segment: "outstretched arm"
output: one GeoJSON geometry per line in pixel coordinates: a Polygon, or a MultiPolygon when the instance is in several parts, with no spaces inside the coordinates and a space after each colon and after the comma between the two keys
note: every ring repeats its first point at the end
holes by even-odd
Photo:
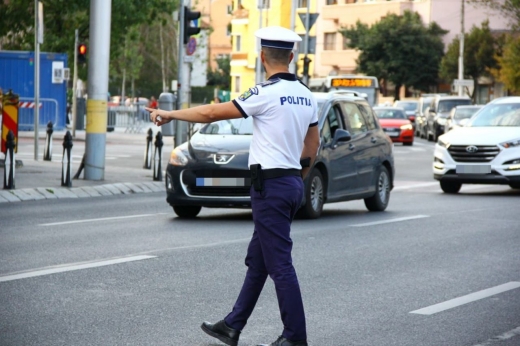
{"type": "Polygon", "coordinates": [[[220,120],[241,118],[242,114],[232,102],[225,102],[227,103],[212,104],[204,105],[186,109],[169,111],[145,107],[145,109],[150,112],[150,119],[158,126],[168,123],[173,120],[180,120],[198,123],[209,123],[220,120]]]}

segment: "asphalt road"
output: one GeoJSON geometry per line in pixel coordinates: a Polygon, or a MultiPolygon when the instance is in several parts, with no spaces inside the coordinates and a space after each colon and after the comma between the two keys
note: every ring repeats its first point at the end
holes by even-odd
{"type": "MultiPolygon", "coordinates": [[[[464,186],[458,195],[443,194],[431,174],[433,144],[417,139],[413,147],[395,146],[397,177],[389,208],[384,213],[368,213],[362,201],[326,205],[324,215],[319,220],[295,220],[292,232],[294,243],[293,257],[304,297],[310,345],[317,346],[419,346],[520,346],[520,191],[504,186],[464,186]]],[[[200,326],[203,320],[218,321],[229,312],[239,291],[245,272],[244,257],[253,226],[250,210],[204,209],[196,220],[178,220],[160,192],[151,194],[2,204],[0,210],[0,345],[137,345],[210,346],[220,345],[201,331],[200,326]]],[[[255,310],[241,337],[241,346],[273,341],[282,331],[274,288],[269,279],[255,310]]]]}

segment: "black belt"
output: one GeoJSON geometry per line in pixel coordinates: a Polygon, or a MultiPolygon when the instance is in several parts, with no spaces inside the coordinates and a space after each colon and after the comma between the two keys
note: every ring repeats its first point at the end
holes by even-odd
{"type": "Polygon", "coordinates": [[[301,171],[297,169],[284,169],[277,168],[273,169],[268,169],[262,170],[263,179],[270,179],[288,176],[301,176],[301,171]]]}

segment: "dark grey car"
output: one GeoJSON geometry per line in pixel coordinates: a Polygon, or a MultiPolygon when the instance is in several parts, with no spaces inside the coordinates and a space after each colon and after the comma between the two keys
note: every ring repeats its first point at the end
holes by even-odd
{"type": "MultiPolygon", "coordinates": [[[[319,126],[321,137],[321,143],[317,158],[305,182],[305,192],[300,211],[300,215],[307,218],[317,218],[321,215],[324,204],[359,199],[364,199],[366,207],[372,211],[384,211],[388,205],[395,172],[391,140],[382,130],[373,111],[364,98],[337,94],[315,93],[319,106],[319,126]]],[[[173,150],[166,172],[167,201],[179,217],[195,217],[203,207],[240,208],[250,208],[249,192],[251,183],[247,161],[252,133],[252,117],[245,119],[226,120],[205,125],[187,142],[173,150]]]]}

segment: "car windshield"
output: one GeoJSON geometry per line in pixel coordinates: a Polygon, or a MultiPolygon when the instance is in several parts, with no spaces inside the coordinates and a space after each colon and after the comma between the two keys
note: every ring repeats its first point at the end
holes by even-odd
{"type": "Polygon", "coordinates": [[[456,109],[455,113],[454,114],[454,119],[459,120],[470,118],[481,108],[479,107],[480,108],[474,107],[476,108],[464,108],[456,109]]]}
{"type": "Polygon", "coordinates": [[[474,127],[501,126],[520,126],[520,103],[513,103],[509,104],[490,104],[484,107],[475,117],[471,119],[467,126],[474,127]]]}
{"type": "Polygon", "coordinates": [[[418,104],[417,102],[411,102],[399,101],[398,103],[397,101],[395,106],[398,107],[402,108],[406,111],[413,111],[417,110],[418,104]]]}
{"type": "Polygon", "coordinates": [[[253,135],[253,122],[251,117],[246,118],[239,118],[235,119],[223,120],[211,123],[205,125],[200,129],[199,133],[203,134],[228,135],[253,135]]]}
{"type": "Polygon", "coordinates": [[[466,100],[463,99],[459,100],[443,100],[439,101],[438,112],[442,112],[442,113],[446,112],[450,112],[454,107],[461,105],[469,105],[471,104],[471,100],[466,100]]]}
{"type": "Polygon", "coordinates": [[[378,118],[383,119],[406,119],[406,117],[403,111],[399,109],[374,109],[378,118]]]}
{"type": "Polygon", "coordinates": [[[424,98],[422,108],[421,112],[422,110],[423,114],[424,112],[430,105],[432,98],[424,98]]]}

